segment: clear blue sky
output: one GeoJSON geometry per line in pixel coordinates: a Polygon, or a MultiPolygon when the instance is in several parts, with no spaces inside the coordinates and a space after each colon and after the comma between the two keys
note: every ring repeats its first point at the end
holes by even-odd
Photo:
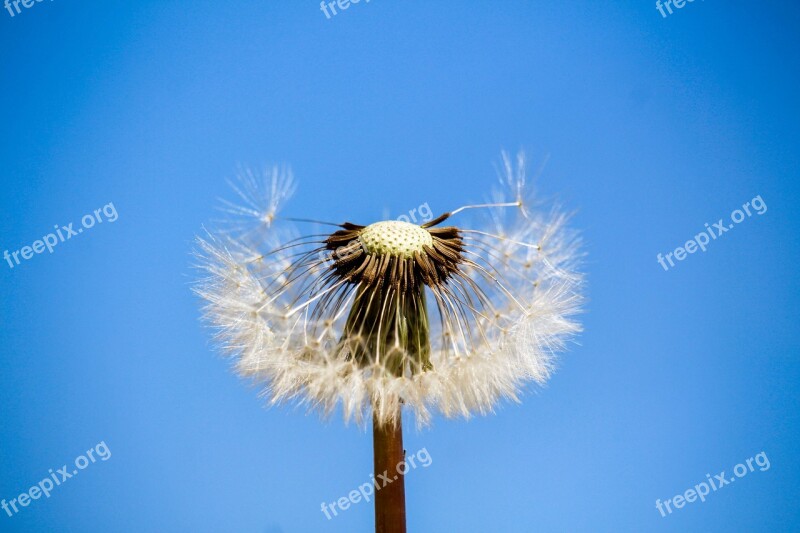
{"type": "Polygon", "coordinates": [[[34,3],[13,16],[0,9],[0,252],[19,249],[111,202],[119,215],[13,267],[0,261],[0,498],[10,500],[103,440],[112,453],[10,517],[0,509],[0,531],[125,531],[348,532],[372,529],[372,506],[361,502],[329,522],[319,508],[362,484],[371,472],[371,434],[288,407],[265,409],[255,390],[238,380],[213,350],[190,288],[192,238],[210,218],[238,164],[291,163],[300,184],[290,215],[369,222],[426,203],[439,212],[486,197],[500,150],[525,148],[534,164],[550,158],[538,184],[543,194],[577,211],[572,224],[585,232],[589,303],[579,344],[572,346],[547,388],[529,391],[522,405],[504,405],[496,415],[467,421],[437,419],[430,430],[407,429],[406,449],[426,448],[434,461],[407,478],[409,530],[483,532],[574,531],[797,531],[800,527],[798,260],[800,141],[800,9],[793,3],[694,1],[664,18],[652,2],[440,2],[365,0],[327,19],[316,1],[213,2],[56,0],[34,3]],[[654,501],[668,499],[764,451],[771,464],[662,518],[654,501]],[[767,206],[667,271],[656,260],[759,194],[767,206]]]}

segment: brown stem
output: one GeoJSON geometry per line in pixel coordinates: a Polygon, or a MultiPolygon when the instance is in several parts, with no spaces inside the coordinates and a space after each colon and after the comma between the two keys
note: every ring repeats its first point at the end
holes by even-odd
{"type": "Polygon", "coordinates": [[[404,475],[397,471],[406,469],[402,467],[398,468],[404,461],[404,452],[402,438],[402,425],[401,414],[398,413],[397,423],[382,425],[373,415],[373,436],[375,481],[377,485],[375,495],[375,533],[406,533],[405,498],[404,475]],[[381,475],[385,476],[390,482],[384,480],[381,475]]]}

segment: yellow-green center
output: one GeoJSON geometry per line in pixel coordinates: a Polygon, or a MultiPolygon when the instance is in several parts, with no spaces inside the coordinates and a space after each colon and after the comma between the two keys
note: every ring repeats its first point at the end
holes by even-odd
{"type": "Polygon", "coordinates": [[[380,255],[384,254],[406,258],[411,258],[415,252],[424,253],[423,245],[432,246],[433,242],[432,236],[426,229],[411,223],[400,221],[382,221],[367,226],[359,233],[359,240],[368,254],[380,255]]]}

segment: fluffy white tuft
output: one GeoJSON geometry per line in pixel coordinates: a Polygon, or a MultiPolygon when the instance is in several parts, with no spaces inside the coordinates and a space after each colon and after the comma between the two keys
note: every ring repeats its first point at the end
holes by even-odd
{"type": "Polygon", "coordinates": [[[513,165],[507,154],[503,154],[502,189],[495,192],[493,201],[517,206],[472,211],[484,216],[472,227],[459,226],[464,235],[465,255],[472,262],[462,268],[469,283],[455,284],[446,293],[429,297],[432,370],[396,377],[387,374],[378,364],[364,365],[342,356],[340,340],[354,291],[343,285],[332,287],[321,282],[330,265],[316,237],[302,238],[290,224],[284,224],[275,216],[294,190],[290,173],[274,168],[259,176],[248,172],[236,190],[244,206],[227,205],[229,213],[253,217],[251,227],[234,226],[235,230],[199,238],[199,263],[205,274],[194,289],[205,300],[204,317],[215,327],[222,350],[234,357],[237,373],[264,385],[264,394],[272,404],[292,400],[328,415],[341,405],[345,419],[362,424],[374,413],[382,422],[393,422],[402,405],[415,413],[418,424],[427,424],[436,410],[449,417],[491,413],[503,397],[517,402],[525,383],[544,384],[554,370],[555,356],[581,327],[573,318],[580,310],[582,277],[577,271],[580,255],[578,237],[566,227],[567,217],[559,211],[539,212],[527,185],[522,154],[513,165]],[[324,300],[326,290],[340,295],[317,313],[314,306],[324,300]],[[304,260],[302,273],[295,274],[299,257],[304,260]]]}

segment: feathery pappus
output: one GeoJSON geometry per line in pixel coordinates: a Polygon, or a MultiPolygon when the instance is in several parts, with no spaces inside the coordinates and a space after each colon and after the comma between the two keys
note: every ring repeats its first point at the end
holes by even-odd
{"type": "Polygon", "coordinates": [[[435,410],[449,417],[491,412],[501,398],[517,401],[526,382],[544,383],[553,372],[555,356],[581,328],[574,318],[581,308],[580,240],[566,225],[568,216],[556,210],[539,212],[526,178],[524,156],[520,154],[514,163],[504,152],[499,187],[489,203],[463,206],[419,225],[392,219],[364,225],[345,221],[330,233],[300,234],[295,221],[277,216],[295,189],[291,171],[276,167],[260,174],[245,171],[235,189],[241,203],[227,203],[227,211],[236,221],[234,227],[199,239],[199,265],[206,273],[194,289],[205,301],[204,316],[216,329],[223,349],[235,358],[237,373],[261,383],[271,402],[298,401],[328,414],[341,405],[345,419],[363,423],[372,413],[380,423],[394,423],[402,405],[414,412],[419,424],[426,424],[435,410]],[[474,223],[457,223],[467,209],[481,218],[474,223]]]}

